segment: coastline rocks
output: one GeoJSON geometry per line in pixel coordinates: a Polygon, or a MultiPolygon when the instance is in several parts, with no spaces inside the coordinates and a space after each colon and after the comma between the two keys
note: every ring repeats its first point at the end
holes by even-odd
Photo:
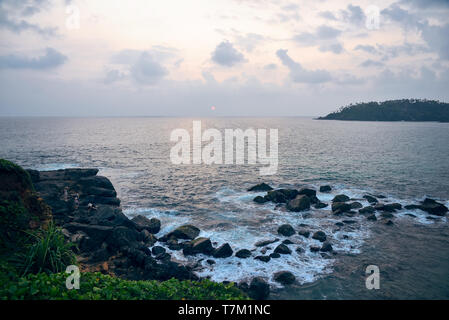
{"type": "Polygon", "coordinates": [[[398,210],[402,209],[402,205],[398,203],[384,204],[380,203],[374,206],[374,207],[376,210],[390,212],[394,212],[397,210],[398,210]]]}
{"type": "Polygon", "coordinates": [[[281,272],[276,272],[273,277],[273,279],[277,282],[282,284],[283,285],[289,285],[295,282],[296,278],[295,277],[291,272],[287,271],[279,271],[281,272]]]}
{"type": "Polygon", "coordinates": [[[364,195],[363,198],[366,199],[369,203],[374,204],[378,202],[378,200],[374,197],[370,195],[364,195]]]}
{"type": "Polygon", "coordinates": [[[366,206],[368,207],[365,207],[361,209],[359,209],[359,213],[362,214],[371,214],[375,212],[375,211],[374,207],[370,206],[366,206]]]}
{"type": "Polygon", "coordinates": [[[276,238],[277,239],[267,240],[262,240],[255,243],[255,247],[263,247],[276,242],[280,240],[276,238]]]}
{"type": "Polygon", "coordinates": [[[283,254],[291,254],[292,252],[285,244],[281,244],[279,245],[275,248],[274,253],[283,254]]]}
{"type": "Polygon", "coordinates": [[[341,195],[337,195],[333,198],[332,202],[343,202],[341,203],[349,201],[350,199],[349,197],[343,194],[339,194],[341,195]]]}
{"type": "Polygon", "coordinates": [[[377,218],[375,214],[373,213],[374,214],[369,214],[371,215],[367,216],[367,220],[373,221],[377,221],[377,218]]]}
{"type": "Polygon", "coordinates": [[[359,202],[355,201],[357,202],[352,202],[351,205],[350,203],[351,209],[358,209],[363,207],[363,205],[359,202]]]}
{"type": "Polygon", "coordinates": [[[345,212],[349,212],[351,209],[351,205],[347,203],[343,202],[333,202],[332,205],[332,210],[334,214],[340,214],[345,212]]]}
{"type": "Polygon", "coordinates": [[[316,190],[315,190],[308,188],[303,188],[299,190],[298,194],[301,195],[305,195],[309,197],[309,198],[316,197],[316,190]]]}
{"type": "Polygon", "coordinates": [[[259,277],[254,277],[251,281],[247,292],[250,298],[252,298],[256,300],[264,300],[268,298],[270,292],[270,288],[268,284],[263,278],[259,277]]]}
{"type": "Polygon", "coordinates": [[[328,206],[328,204],[324,203],[319,201],[319,202],[314,205],[315,210],[316,209],[320,209],[324,208],[328,206]]]}
{"type": "Polygon", "coordinates": [[[160,230],[161,224],[160,220],[159,220],[155,218],[148,219],[148,218],[141,215],[139,215],[131,219],[136,225],[138,230],[142,230],[144,229],[148,231],[149,233],[154,234],[158,233],[160,230]]]}
{"type": "Polygon", "coordinates": [[[261,183],[259,184],[254,186],[248,189],[247,191],[262,192],[269,191],[273,190],[273,188],[267,184],[265,183],[261,183]]]}
{"type": "Polygon", "coordinates": [[[328,185],[324,185],[326,186],[320,186],[320,187],[319,191],[323,193],[326,193],[331,192],[332,188],[328,185]]]}
{"type": "Polygon", "coordinates": [[[278,231],[278,233],[284,236],[289,237],[296,233],[295,232],[292,226],[288,224],[284,224],[279,227],[277,231],[278,231]]]}
{"type": "Polygon", "coordinates": [[[238,251],[237,251],[235,255],[237,257],[243,259],[249,258],[251,255],[251,251],[250,251],[247,249],[242,249],[238,251]]]}
{"type": "Polygon", "coordinates": [[[286,205],[287,210],[291,211],[296,212],[302,211],[310,209],[310,199],[308,196],[304,195],[298,195],[297,197],[287,203],[287,207],[286,205]]]}
{"type": "Polygon", "coordinates": [[[184,244],[183,253],[185,256],[190,255],[200,254],[200,253],[208,255],[213,254],[211,253],[215,250],[214,249],[210,240],[210,239],[201,237],[194,240],[188,242],[184,244]]]}
{"type": "Polygon", "coordinates": [[[233,255],[233,251],[229,244],[227,243],[225,243],[214,251],[213,256],[213,257],[218,258],[225,258],[229,257],[233,255]]]}
{"type": "Polygon", "coordinates": [[[200,233],[200,229],[192,225],[183,225],[170,232],[163,237],[161,241],[165,241],[171,238],[181,239],[192,240],[196,238],[199,234],[200,233]]]}
{"type": "Polygon", "coordinates": [[[280,190],[275,190],[269,191],[265,197],[266,200],[276,203],[285,203],[292,199],[293,199],[298,195],[298,191],[293,189],[278,189],[280,190]]]}
{"type": "Polygon", "coordinates": [[[159,256],[166,253],[166,249],[160,246],[154,246],[151,250],[152,254],[155,256],[159,256]]]}
{"type": "Polygon", "coordinates": [[[422,201],[420,205],[408,205],[403,208],[410,210],[417,209],[418,209],[422,210],[430,214],[439,216],[443,216],[448,212],[448,208],[444,205],[434,200],[434,199],[427,198],[423,201],[422,201]]]}
{"type": "Polygon", "coordinates": [[[311,252],[319,252],[321,248],[318,246],[311,246],[310,249],[311,252]]]}
{"type": "Polygon", "coordinates": [[[322,231],[318,231],[313,234],[312,239],[313,239],[317,240],[321,242],[325,242],[327,238],[326,234],[322,231]]]}
{"type": "Polygon", "coordinates": [[[298,234],[301,235],[306,238],[309,238],[310,234],[310,231],[304,230],[300,230],[299,229],[298,234]]]}
{"type": "Polygon", "coordinates": [[[333,247],[332,246],[329,242],[325,242],[325,244],[324,242],[320,250],[322,252],[329,252],[333,251],[333,247]]]}
{"type": "Polygon", "coordinates": [[[257,256],[253,259],[258,260],[259,260],[266,263],[270,261],[271,257],[270,259],[270,256],[257,256]]]}
{"type": "Polygon", "coordinates": [[[268,200],[264,197],[260,196],[256,196],[253,200],[255,202],[261,204],[268,202],[270,200],[268,200]]]}

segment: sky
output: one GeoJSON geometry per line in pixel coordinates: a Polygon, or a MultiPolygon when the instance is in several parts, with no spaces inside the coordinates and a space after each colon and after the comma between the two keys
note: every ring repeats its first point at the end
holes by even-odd
{"type": "Polygon", "coordinates": [[[259,0],[167,0],[161,1],[133,0],[0,0],[0,116],[180,116],[185,117],[242,116],[315,116],[324,115],[350,103],[408,98],[426,98],[449,102],[449,0],[338,1],[334,0],[299,1],[259,0]]]}

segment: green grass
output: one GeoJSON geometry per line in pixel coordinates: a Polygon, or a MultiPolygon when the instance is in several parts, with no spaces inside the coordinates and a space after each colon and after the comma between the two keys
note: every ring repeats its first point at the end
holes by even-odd
{"type": "Polygon", "coordinates": [[[81,273],[80,284],[80,289],[67,290],[65,283],[68,274],[63,273],[49,274],[44,273],[30,274],[25,277],[15,278],[3,270],[0,279],[3,285],[0,289],[0,299],[15,300],[179,300],[183,299],[190,300],[203,300],[207,299],[218,300],[237,300],[248,299],[233,283],[225,285],[206,280],[198,282],[190,281],[181,281],[174,279],[162,282],[154,281],[130,281],[96,273],[81,273]]]}
{"type": "Polygon", "coordinates": [[[0,172],[8,172],[16,174],[20,179],[23,186],[26,187],[30,188],[31,191],[34,191],[34,187],[32,183],[31,178],[28,172],[18,165],[14,164],[14,163],[4,159],[0,159],[0,172]]]}

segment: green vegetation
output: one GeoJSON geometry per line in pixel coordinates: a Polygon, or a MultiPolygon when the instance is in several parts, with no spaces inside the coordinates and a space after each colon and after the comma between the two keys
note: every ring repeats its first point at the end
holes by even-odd
{"type": "Polygon", "coordinates": [[[15,164],[14,163],[4,159],[0,159],[0,172],[5,173],[9,173],[19,178],[22,185],[22,187],[32,189],[30,190],[34,191],[34,188],[29,173],[26,171],[21,167],[15,164]]]}
{"type": "Polygon", "coordinates": [[[381,102],[373,102],[352,104],[341,108],[337,111],[329,114],[327,116],[318,118],[320,120],[347,120],[370,121],[426,121],[449,122],[449,103],[444,103],[432,100],[406,99],[400,100],[392,100],[381,102]]]}
{"type": "Polygon", "coordinates": [[[67,290],[65,283],[68,274],[62,273],[49,274],[41,273],[35,275],[31,274],[25,277],[15,278],[6,272],[2,272],[0,276],[0,281],[4,284],[0,289],[0,299],[49,300],[66,300],[70,299],[79,300],[144,300],[149,299],[170,300],[190,299],[201,300],[206,299],[229,300],[236,300],[247,299],[234,284],[224,285],[205,280],[199,282],[187,281],[181,281],[174,279],[162,282],[154,281],[130,281],[96,273],[81,273],[80,282],[80,289],[67,290]]]}

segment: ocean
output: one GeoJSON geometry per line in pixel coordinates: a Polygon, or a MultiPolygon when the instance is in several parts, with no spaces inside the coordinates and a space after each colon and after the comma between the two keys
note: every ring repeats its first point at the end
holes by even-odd
{"type": "MultiPolygon", "coordinates": [[[[197,274],[218,281],[247,281],[255,276],[263,276],[273,286],[273,298],[292,299],[449,298],[449,231],[447,217],[432,217],[420,210],[402,210],[397,213],[393,226],[369,221],[362,214],[352,217],[353,222],[342,227],[334,225],[342,219],[332,215],[330,207],[298,213],[285,211],[271,203],[260,205],[251,201],[255,196],[265,194],[245,191],[252,186],[263,181],[277,188],[331,185],[333,192],[316,194],[320,200],[329,204],[334,195],[342,193],[359,200],[367,193],[386,196],[385,201],[411,205],[429,196],[449,206],[449,124],[428,122],[372,122],[322,121],[299,117],[292,118],[0,118],[0,157],[16,162],[26,168],[49,170],[77,167],[94,167],[113,182],[121,200],[124,213],[130,217],[140,214],[161,219],[162,227],[159,236],[183,224],[193,224],[201,229],[201,236],[209,237],[217,246],[228,242],[235,251],[244,248],[253,250],[256,241],[277,238],[277,227],[287,222],[296,229],[305,228],[313,232],[321,229],[329,236],[335,255],[321,255],[307,249],[317,241],[297,235],[291,237],[293,253],[268,262],[232,257],[218,260],[212,266],[201,260],[197,274]],[[259,175],[260,165],[238,164],[208,165],[175,165],[170,160],[170,149],[176,144],[170,141],[170,133],[177,128],[192,130],[192,120],[201,120],[203,129],[279,129],[279,163],[276,175],[264,176],[259,175]],[[365,288],[366,265],[379,265],[381,289],[369,290],[365,288]],[[286,289],[272,280],[272,275],[279,270],[292,271],[298,282],[286,289]],[[302,254],[295,251],[298,247],[303,249],[302,254]]],[[[180,252],[171,252],[173,259],[189,262],[180,252]]]]}

